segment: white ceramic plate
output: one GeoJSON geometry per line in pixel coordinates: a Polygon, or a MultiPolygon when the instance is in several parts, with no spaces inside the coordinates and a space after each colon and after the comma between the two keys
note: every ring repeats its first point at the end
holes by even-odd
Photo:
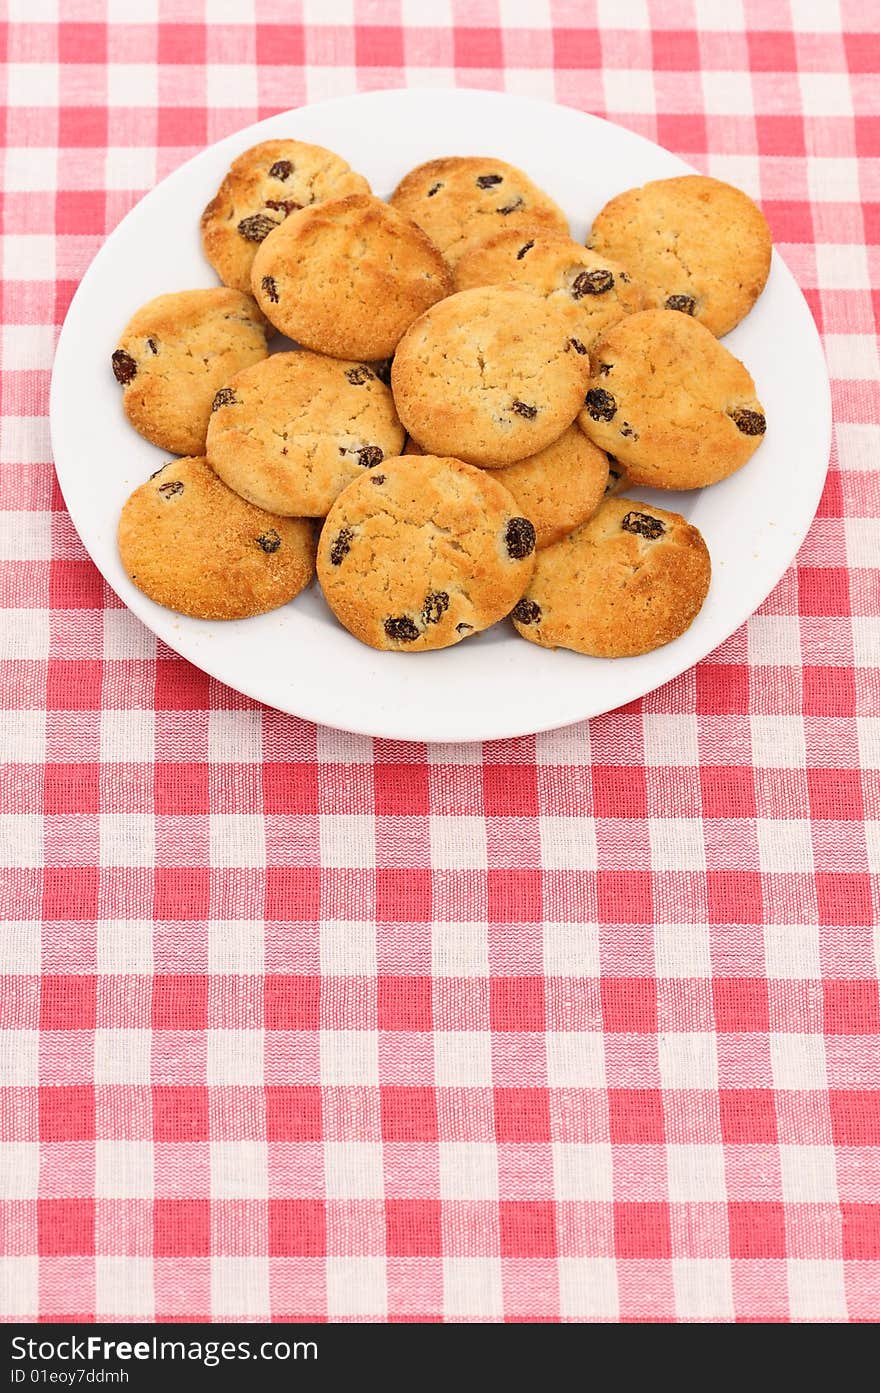
{"type": "Polygon", "coordinates": [[[768,436],[748,466],[726,481],[702,492],[661,495],[634,489],[633,494],[683,512],[704,532],[713,560],[713,581],[707,603],[691,629],[675,642],[649,655],[613,661],[544,650],[520,640],[506,622],[449,650],[419,655],[381,654],[363,646],[335,623],[315,586],[284,609],[261,617],[223,624],[187,619],[156,606],[131,584],[120,565],[114,539],[123,500],[166,458],[128,426],[108,360],[132,311],[156,294],[216,283],[201,253],[197,223],[233,157],[259,140],[291,136],[337,149],[385,197],[409,168],[430,158],[450,154],[490,154],[521,166],[565,208],[579,239],[609,196],[645,181],[689,171],[681,159],[628,131],[574,110],[492,92],[395,90],[335,100],[270,118],[209,147],[166,179],[130,212],[96,256],[73,299],[58,345],[51,394],[51,431],[57,473],[70,514],[91,557],[125,604],[171,648],[220,681],[271,706],[328,725],[377,736],[423,741],[470,741],[514,736],[549,729],[602,713],[651,691],[691,666],[722,642],[758,607],[788,567],[815,513],[826,472],[830,439],[830,392],[814,320],[791,274],[775,253],[767,289],[748,318],[724,342],[750,369],[768,417],[768,436]]]}

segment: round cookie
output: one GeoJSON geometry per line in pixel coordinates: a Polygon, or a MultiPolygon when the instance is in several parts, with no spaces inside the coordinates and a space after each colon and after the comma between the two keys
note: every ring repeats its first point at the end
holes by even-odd
{"type": "Polygon", "coordinates": [[[511,615],[519,635],[545,648],[565,647],[590,656],[608,658],[634,656],[656,649],[684,633],[699,612],[709,588],[712,568],[702,535],[681,516],[628,498],[608,498],[587,523],[538,555],[534,576],[511,615]]]}
{"type": "Polygon", "coordinates": [[[587,245],[602,255],[621,260],[644,290],[646,307],[678,310],[694,317],[718,337],[727,333],[748,313],[763,289],[771,267],[772,236],[760,208],[742,191],[721,181],[698,174],[655,181],[618,195],[605,205],[594,221],[587,245]]]}
{"type": "Polygon", "coordinates": [[[532,229],[524,233],[514,228],[503,230],[465,251],[455,268],[456,290],[491,284],[515,283],[570,309],[576,336],[588,347],[599,334],[624,317],[645,307],[641,290],[623,266],[585,248],[575,241],[552,230],[532,229]]]}
{"type": "Polygon", "coordinates": [[[360,195],[327,202],[292,214],[259,246],[252,268],[252,289],[266,316],[275,327],[304,346],[333,357],[364,360],[391,357],[405,331],[417,317],[452,290],[451,273],[439,253],[414,222],[377,199],[360,195]]]}
{"type": "MultiPolygon", "coordinates": [[[[607,455],[590,442],[577,425],[571,425],[557,440],[533,456],[494,472],[494,477],[509,490],[522,514],[532,522],[536,533],[536,545],[539,550],[551,544],[586,521],[595,511],[608,489],[610,475],[607,455]]],[[[414,440],[409,439],[404,454],[422,454],[421,449],[414,440]]]]}
{"type": "Polygon", "coordinates": [[[123,406],[128,419],[138,432],[160,448],[183,456],[203,453],[211,407],[217,390],[236,372],[266,357],[266,326],[253,298],[232,289],[218,287],[162,295],[142,306],[129,321],[111,358],[115,379],[123,386],[123,406]]]}
{"type": "Polygon", "coordinates": [[[650,309],[619,322],[594,344],[591,354],[591,378],[578,423],[596,445],[620,458],[632,484],[668,489],[692,489],[715,483],[743,466],[761,443],[767,424],[749,372],[703,325],[688,316],[650,309]]]}
{"type": "Polygon", "coordinates": [[[288,139],[267,141],[248,149],[234,160],[219,189],[200,217],[203,252],[225,285],[250,293],[250,272],[258,244],[293,211],[331,199],[372,192],[367,179],[353,171],[344,159],[323,147],[288,139]]]}
{"type": "Polygon", "coordinates": [[[449,455],[488,468],[498,468],[533,455],[557,439],[579,412],[589,375],[589,359],[583,344],[572,335],[571,314],[544,298],[514,286],[491,286],[456,293],[433,307],[414,324],[401,341],[392,365],[392,387],[400,419],[424,450],[440,455],[449,455]]]}
{"type": "Polygon", "coordinates": [[[391,459],[350,485],[337,499],[325,522],[318,546],[318,575],[326,601],[342,624],[361,641],[381,650],[415,652],[448,647],[498,621],[513,609],[535,569],[535,534],[531,522],[518,514],[514,499],[493,477],[456,459],[427,456],[391,459]]]}
{"type": "Polygon", "coordinates": [[[123,508],[118,529],[118,544],[121,561],[132,582],[151,599],[168,608],[197,618],[232,620],[264,613],[286,604],[308,584],[314,572],[314,539],[312,525],[304,520],[273,516],[240,499],[217,478],[203,457],[171,461],[131,494],[123,508]]]}
{"type": "Polygon", "coordinates": [[[206,453],[211,466],[230,488],[257,506],[282,515],[324,517],[339,492],[366,470],[379,465],[387,455],[398,456],[405,438],[390,391],[367,364],[328,358],[306,351],[275,354],[232,378],[216,397],[208,432],[206,453]]]}
{"type": "Polygon", "coordinates": [[[481,240],[506,227],[527,228],[537,227],[552,228],[567,236],[570,231],[567,218],[560,208],[519,169],[493,157],[447,157],[430,161],[415,168],[406,175],[391,195],[389,202],[416,222],[428,235],[450,264],[454,264],[469,242],[481,240]]]}

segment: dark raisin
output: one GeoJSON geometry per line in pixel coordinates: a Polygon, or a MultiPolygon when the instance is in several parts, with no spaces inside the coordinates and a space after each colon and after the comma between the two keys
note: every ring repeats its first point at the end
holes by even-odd
{"type": "Polygon", "coordinates": [[[665,303],[665,309],[678,311],[692,316],[695,311],[696,303],[694,297],[682,294],[669,296],[665,303]]]}
{"type": "Polygon", "coordinates": [[[512,404],[512,410],[522,417],[531,420],[535,419],[538,413],[538,408],[533,405],[525,403],[518,399],[515,399],[512,404]]]}
{"type": "Polygon", "coordinates": [[[274,529],[271,529],[257,537],[257,543],[265,553],[270,554],[277,551],[281,545],[281,537],[274,529]]]}
{"type": "Polygon", "coordinates": [[[639,438],[639,433],[633,428],[629,422],[624,421],[624,422],[619,429],[620,436],[627,438],[631,438],[636,442],[639,438]]]}
{"type": "Polygon", "coordinates": [[[608,375],[611,371],[613,367],[613,364],[603,363],[598,364],[598,371],[599,375],[608,375]]]}
{"type": "Polygon", "coordinates": [[[271,218],[265,214],[259,213],[248,216],[241,220],[237,227],[238,232],[245,240],[256,243],[262,242],[278,225],[277,220],[271,218]]]}
{"type": "Polygon", "coordinates": [[[766,419],[762,413],[747,408],[739,408],[729,413],[737,428],[744,434],[753,436],[765,434],[766,429],[766,419]]]}
{"type": "Polygon", "coordinates": [[[342,528],[336,537],[331,547],[330,554],[330,561],[332,565],[336,566],[340,565],[344,557],[348,554],[353,536],[352,530],[346,528],[342,528]]]}
{"type": "Polygon", "coordinates": [[[131,382],[137,374],[137,365],[135,361],[129,354],[122,350],[115,350],[111,359],[114,375],[118,383],[125,385],[131,382]]]}
{"type": "Polygon", "coordinates": [[[665,530],[664,524],[661,520],[642,512],[630,511],[624,517],[621,524],[621,529],[650,540],[656,540],[664,534],[665,530]]]}
{"type": "Polygon", "coordinates": [[[385,633],[390,639],[400,642],[413,642],[419,638],[419,629],[410,617],[404,616],[402,617],[392,617],[385,620],[384,627],[385,633]]]}
{"type": "Polygon", "coordinates": [[[224,387],[216,393],[213,400],[211,409],[212,413],[221,408],[233,405],[238,404],[238,400],[233,389],[229,387],[224,387]]]}
{"type": "Polygon", "coordinates": [[[623,270],[618,273],[620,279],[623,283],[628,284],[631,282],[631,276],[623,270]]]}
{"type": "Polygon", "coordinates": [[[585,398],[585,405],[589,415],[595,421],[602,421],[611,422],[617,410],[616,402],[613,396],[603,389],[592,388],[588,391],[585,398]]]}
{"type": "Polygon", "coordinates": [[[575,279],[571,287],[571,294],[573,298],[578,299],[588,295],[596,295],[606,293],[612,289],[614,284],[614,277],[611,271],[602,268],[589,271],[582,271],[575,279]]]}
{"type": "Polygon", "coordinates": [[[176,480],[164,483],[158,486],[158,491],[165,499],[181,494],[184,490],[184,485],[182,481],[176,480]]]}
{"type": "Polygon", "coordinates": [[[353,385],[362,385],[374,378],[374,374],[372,370],[365,365],[358,365],[358,366],[347,370],[345,374],[349,382],[353,385]]]}
{"type": "Polygon", "coordinates": [[[150,351],[154,355],[158,355],[158,346],[156,342],[153,338],[147,338],[147,345],[150,351]]]}
{"type": "Polygon", "coordinates": [[[379,486],[385,483],[386,477],[384,474],[372,474],[369,479],[373,485],[379,486]]]}
{"type": "Polygon", "coordinates": [[[523,207],[524,205],[524,200],[521,196],[517,196],[507,204],[498,208],[496,211],[503,215],[507,215],[523,207]]]}
{"type": "Polygon", "coordinates": [[[427,197],[431,197],[435,196],[438,191],[443,187],[442,182],[436,182],[427,192],[427,197]]]}
{"type": "Polygon", "coordinates": [[[392,359],[388,358],[375,363],[373,366],[374,375],[383,383],[387,386],[390,386],[391,376],[392,359]]]}
{"type": "Polygon", "coordinates": [[[568,346],[572,348],[580,355],[584,355],[587,353],[587,349],[581,341],[575,338],[569,338],[568,342],[568,346]]]}
{"type": "Polygon", "coordinates": [[[456,632],[463,633],[471,631],[474,627],[470,624],[465,622],[461,622],[456,625],[456,632]]]}
{"type": "Polygon", "coordinates": [[[290,213],[300,210],[304,206],[300,203],[292,200],[267,200],[265,206],[270,209],[282,212],[286,218],[290,213]]]}
{"type": "Polygon", "coordinates": [[[261,283],[261,287],[263,291],[270,303],[277,304],[279,299],[277,284],[274,278],[267,275],[262,278],[261,283]]]}
{"type": "Polygon", "coordinates": [[[516,258],[517,260],[521,260],[525,256],[527,252],[533,248],[535,244],[533,239],[522,246],[517,253],[516,258]]]}
{"type": "Polygon", "coordinates": [[[425,624],[438,623],[449,606],[449,595],[445,592],[431,592],[426,595],[422,612],[422,619],[425,624]]]}
{"type": "Polygon", "coordinates": [[[149,479],[152,480],[165,470],[171,462],[170,461],[161,466],[149,476],[149,479]]]}
{"type": "Polygon", "coordinates": [[[273,164],[269,170],[269,176],[277,179],[285,182],[293,171],[293,166],[291,162],[287,160],[279,160],[273,164]]]}
{"type": "Polygon", "coordinates": [[[497,174],[488,174],[477,177],[476,184],[480,189],[486,189],[498,185],[503,181],[503,177],[497,174]]]}
{"type": "Polygon", "coordinates": [[[381,447],[374,445],[370,445],[359,449],[357,453],[359,465],[365,468],[371,469],[382,463],[384,456],[384,452],[381,447]]]}
{"type": "Polygon", "coordinates": [[[517,604],[512,612],[512,617],[518,622],[524,625],[530,625],[539,621],[541,617],[541,609],[535,601],[524,597],[517,604]]]}
{"type": "Polygon", "coordinates": [[[536,538],[534,526],[528,519],[521,517],[513,517],[506,528],[505,541],[509,556],[513,559],[522,559],[530,555],[535,550],[536,538]]]}

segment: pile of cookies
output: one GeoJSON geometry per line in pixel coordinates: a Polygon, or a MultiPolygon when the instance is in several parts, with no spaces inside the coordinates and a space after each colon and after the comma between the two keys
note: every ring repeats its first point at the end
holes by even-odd
{"type": "Polygon", "coordinates": [[[618,195],[597,214],[586,247],[574,241],[563,211],[523,173],[498,159],[470,157],[437,158],[408,173],[386,203],[337,154],[293,139],[261,143],[236,159],[202,217],[202,247],[224,285],[161,296],[134,313],[111,359],[129,421],[145,438],[176,456],[129,497],[118,526],[120,557],[132,581],[156,602],[200,619],[238,619],[290,602],[317,575],[327,603],[349,632],[376,649],[411,652],[448,647],[510,616],[519,635],[537,644],[606,657],[640,654],[680,636],[697,615],[710,585],[710,559],[701,534],[678,514],[620,495],[627,486],[695,490],[719,481],[746,463],[765,435],[766,419],[747,370],[719,341],[753,306],[768,276],[772,246],[765,220],[745,193],[702,175],[666,179],[618,195]],[[268,350],[274,333],[292,342],[268,350]]]}

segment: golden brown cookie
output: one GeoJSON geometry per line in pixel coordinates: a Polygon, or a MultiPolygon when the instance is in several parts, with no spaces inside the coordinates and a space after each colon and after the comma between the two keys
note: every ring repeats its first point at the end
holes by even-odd
{"type": "Polygon", "coordinates": [[[235,290],[221,287],[164,294],[142,306],[129,321],[111,358],[114,375],[123,388],[123,407],[130,422],[139,433],[166,451],[191,456],[203,452],[212,403],[218,389],[238,371],[266,357],[266,325],[253,299],[235,290]]]}
{"type": "Polygon", "coordinates": [[[693,316],[718,337],[727,333],[748,313],[763,289],[771,267],[772,236],[760,208],[742,191],[721,181],[697,174],[655,181],[617,195],[597,214],[587,244],[597,253],[620,260],[644,289],[646,308],[668,308],[693,316]]]}
{"type": "Polygon", "coordinates": [[[591,376],[579,422],[591,441],[623,462],[632,484],[670,489],[699,488],[723,479],[744,465],[761,443],[767,424],[749,372],[701,323],[687,316],[649,309],[619,322],[594,344],[591,354],[591,376]]]}
{"type": "Polygon", "coordinates": [[[417,317],[452,290],[451,273],[437,250],[415,223],[379,200],[368,196],[352,196],[293,213],[260,244],[252,268],[252,287],[259,304],[273,325],[303,346],[334,357],[362,360],[381,359],[393,354],[402,335],[417,317]]]}
{"type": "Polygon", "coordinates": [[[569,234],[568,220],[561,209],[520,170],[494,157],[448,157],[430,161],[415,168],[405,176],[390,197],[390,203],[418,223],[452,266],[470,242],[483,239],[504,228],[545,227],[569,234]]]}
{"type": "Polygon", "coordinates": [[[318,575],[326,601],[342,624],[361,641],[381,650],[415,652],[448,647],[490,626],[510,612],[534,571],[535,530],[530,522],[518,514],[515,500],[493,477],[458,460],[427,456],[390,459],[352,484],[338,497],[325,522],[318,548],[318,575]]]}
{"type": "Polygon", "coordinates": [[[122,511],[117,535],[121,561],[132,582],[152,600],[172,610],[201,619],[239,619],[267,612],[286,604],[308,584],[314,572],[314,532],[309,521],[274,516],[242,500],[218,479],[203,457],[171,461],[131,494],[122,511]]]}
{"type": "Polygon", "coordinates": [[[398,412],[405,427],[426,451],[496,469],[533,455],[555,441],[577,415],[588,381],[589,361],[585,348],[572,334],[570,314],[537,294],[512,286],[491,286],[457,293],[434,306],[413,325],[401,341],[392,365],[392,387],[398,412]]]}
{"type": "Polygon", "coordinates": [[[398,456],[405,438],[390,391],[368,365],[301,351],[275,354],[232,378],[217,395],[208,431],[207,454],[211,466],[231,489],[258,506],[282,514],[323,518],[339,492],[364,471],[380,464],[386,456],[398,456]]]}
{"type": "Polygon", "coordinates": [[[588,348],[599,334],[624,317],[645,307],[641,290],[627,270],[618,263],[588,250],[572,239],[553,230],[534,229],[524,232],[514,229],[505,229],[464,252],[455,269],[456,290],[462,290],[484,285],[513,283],[547,297],[551,302],[571,309],[574,333],[588,348]]]}
{"type": "Polygon", "coordinates": [[[538,555],[534,576],[511,615],[519,635],[546,648],[564,647],[594,657],[614,658],[643,654],[672,641],[690,626],[703,604],[711,581],[711,562],[701,533],[680,515],[627,498],[608,498],[590,521],[538,555]]]}
{"type": "Polygon", "coordinates": [[[371,194],[368,180],[353,171],[343,158],[322,147],[290,139],[267,141],[250,148],[234,160],[219,189],[202,214],[201,231],[205,255],[225,285],[250,293],[250,272],[257,246],[289,213],[322,202],[355,194],[371,194]]]}

